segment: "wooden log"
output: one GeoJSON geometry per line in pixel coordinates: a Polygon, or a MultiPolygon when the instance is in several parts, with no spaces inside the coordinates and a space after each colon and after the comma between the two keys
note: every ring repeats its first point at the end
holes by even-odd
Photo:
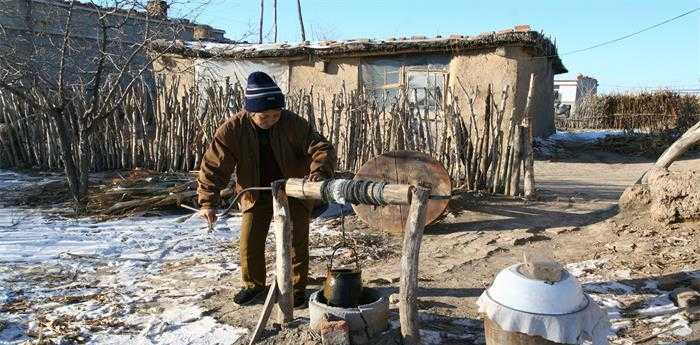
{"type": "Polygon", "coordinates": [[[273,277],[273,280],[269,289],[267,297],[263,306],[263,309],[255,328],[251,336],[249,341],[249,345],[251,345],[255,343],[262,333],[268,320],[272,310],[275,304],[277,303],[279,295],[279,290],[277,287],[277,282],[276,277],[273,277]]]}
{"type": "Polygon", "coordinates": [[[535,75],[533,72],[530,76],[530,82],[525,111],[526,112],[524,118],[525,131],[523,140],[524,170],[524,181],[523,183],[524,195],[527,199],[531,199],[535,197],[534,157],[532,145],[533,139],[532,131],[533,117],[533,109],[534,100],[533,102],[535,82],[535,75]]]}
{"type": "Polygon", "coordinates": [[[534,162],[534,156],[532,144],[532,128],[529,124],[528,126],[523,127],[523,166],[524,170],[523,189],[525,198],[532,199],[536,197],[535,192],[534,162]]]}
{"type": "Polygon", "coordinates": [[[521,151],[522,143],[522,138],[523,128],[517,124],[515,127],[513,141],[512,139],[513,148],[513,152],[511,160],[511,165],[510,180],[505,183],[509,183],[508,191],[510,196],[514,196],[518,195],[519,191],[520,172],[520,168],[522,163],[521,151]]]}
{"type": "Polygon", "coordinates": [[[487,318],[484,321],[485,337],[486,345],[564,345],[553,342],[538,336],[532,336],[516,332],[508,332],[502,329],[493,321],[487,318]]]}
{"type": "MultiPolygon", "coordinates": [[[[696,144],[700,143],[700,121],[689,129],[676,141],[667,149],[663,153],[656,162],[654,166],[657,168],[661,168],[666,169],[681,156],[696,144]]],[[[637,181],[637,184],[642,182],[648,172],[647,170],[637,181]]]]}
{"type": "Polygon", "coordinates": [[[275,266],[276,274],[276,280],[279,293],[277,304],[278,308],[278,323],[285,324],[293,320],[293,297],[292,274],[292,221],[287,196],[284,189],[284,181],[277,181],[272,183],[273,206],[274,228],[276,247],[276,262],[275,266]]]}
{"type": "Polygon", "coordinates": [[[504,135],[501,149],[502,153],[501,165],[501,169],[498,180],[499,180],[498,185],[497,191],[503,191],[503,194],[508,195],[509,183],[510,179],[509,175],[510,171],[509,167],[511,154],[512,150],[512,143],[514,128],[513,118],[515,117],[515,110],[513,109],[511,113],[511,120],[507,135],[504,135]]]}
{"type": "MultiPolygon", "coordinates": [[[[321,200],[322,198],[322,188],[325,182],[312,182],[297,178],[291,178],[286,180],[285,187],[286,196],[302,199],[321,200]]],[[[408,184],[387,184],[383,190],[383,195],[384,199],[388,204],[395,205],[406,205],[410,203],[412,186],[408,184]]]]}
{"type": "Polygon", "coordinates": [[[660,156],[655,165],[657,167],[666,169],[682,155],[695,145],[700,142],[700,121],[690,128],[660,156]]]}
{"type": "Polygon", "coordinates": [[[196,196],[196,191],[185,191],[183,192],[156,196],[143,199],[139,199],[116,203],[106,211],[107,214],[111,214],[135,208],[146,206],[156,206],[161,207],[171,205],[175,205],[183,201],[196,196]]]}
{"type": "Polygon", "coordinates": [[[493,143],[493,138],[491,138],[491,123],[492,109],[491,105],[493,96],[492,94],[491,85],[489,83],[485,100],[485,105],[483,125],[484,125],[483,132],[483,138],[481,143],[480,152],[481,157],[480,158],[478,171],[479,175],[479,178],[477,182],[477,190],[486,189],[488,177],[487,175],[491,157],[490,154],[490,147],[493,143]]]}
{"type": "Polygon", "coordinates": [[[401,263],[401,267],[399,301],[399,312],[403,344],[412,345],[416,345],[420,344],[420,329],[417,306],[419,255],[423,231],[426,223],[426,219],[428,200],[431,190],[420,186],[414,189],[408,217],[405,227],[401,263]]]}

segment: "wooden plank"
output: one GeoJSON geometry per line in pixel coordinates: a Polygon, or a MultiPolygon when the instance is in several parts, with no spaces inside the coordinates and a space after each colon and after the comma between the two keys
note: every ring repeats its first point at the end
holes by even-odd
{"type": "Polygon", "coordinates": [[[273,280],[269,289],[267,297],[263,306],[263,310],[261,314],[254,330],[250,338],[249,345],[251,345],[255,343],[262,333],[268,320],[272,310],[278,299],[279,291],[277,285],[276,277],[273,277],[273,280]]]}
{"type": "MultiPolygon", "coordinates": [[[[413,151],[404,151],[399,150],[385,153],[374,158],[363,165],[356,173],[355,179],[378,181],[385,181],[393,184],[416,185],[420,182],[425,182],[433,186],[433,194],[440,195],[450,195],[452,188],[451,180],[447,171],[440,162],[426,154],[413,151]]],[[[353,205],[354,211],[364,222],[378,230],[399,234],[403,232],[405,223],[408,216],[408,207],[404,205],[391,205],[380,207],[368,205],[353,205]]],[[[428,202],[427,225],[436,220],[445,210],[449,201],[448,199],[432,199],[428,202]]],[[[397,193],[405,196],[406,189],[397,193]]],[[[385,197],[390,196],[385,191],[385,197]]]]}
{"type": "Polygon", "coordinates": [[[419,324],[417,302],[417,298],[419,259],[420,247],[428,209],[428,199],[432,190],[420,186],[414,189],[408,219],[405,225],[404,237],[401,261],[401,267],[399,301],[399,312],[403,344],[412,345],[416,345],[420,344],[419,324]]]}
{"type": "Polygon", "coordinates": [[[272,184],[273,206],[274,228],[276,247],[276,281],[279,292],[277,304],[278,308],[278,323],[285,324],[293,320],[293,297],[292,274],[292,221],[287,196],[284,190],[284,181],[277,181],[272,184]]]}

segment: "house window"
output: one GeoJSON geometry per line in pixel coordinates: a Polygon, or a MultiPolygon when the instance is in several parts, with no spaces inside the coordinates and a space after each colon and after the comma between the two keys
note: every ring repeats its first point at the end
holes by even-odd
{"type": "Polygon", "coordinates": [[[400,60],[390,59],[376,59],[368,63],[362,64],[362,79],[365,90],[375,98],[382,101],[389,101],[398,96],[398,91],[402,84],[402,65],[400,60]]]}
{"type": "Polygon", "coordinates": [[[448,73],[446,68],[426,67],[419,67],[413,66],[405,69],[406,83],[407,89],[409,93],[409,100],[415,103],[419,108],[430,110],[437,110],[442,104],[444,97],[444,92],[447,85],[447,81],[448,73]]]}
{"type": "Polygon", "coordinates": [[[415,103],[418,107],[435,110],[441,104],[448,79],[448,72],[449,56],[432,56],[384,58],[362,61],[362,79],[365,90],[381,101],[390,101],[398,96],[402,88],[406,89],[409,101],[415,103]]]}

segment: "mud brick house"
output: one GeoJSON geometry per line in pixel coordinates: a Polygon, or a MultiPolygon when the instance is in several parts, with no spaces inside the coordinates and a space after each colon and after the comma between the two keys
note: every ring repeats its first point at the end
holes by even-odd
{"type": "MultiPolygon", "coordinates": [[[[550,135],[554,130],[553,83],[554,75],[568,72],[558,56],[555,44],[541,33],[532,30],[526,24],[510,29],[471,36],[454,35],[430,38],[422,36],[391,38],[383,40],[359,39],[340,41],[264,44],[227,44],[211,42],[178,41],[174,46],[171,41],[159,41],[151,48],[165,54],[157,63],[156,71],[167,76],[177,76],[180,82],[193,86],[209,83],[238,82],[245,86],[245,78],[252,71],[263,71],[273,76],[286,94],[313,87],[314,93],[332,95],[342,89],[355,89],[385,96],[407,88],[415,103],[434,98],[426,94],[441,95],[448,91],[476,93],[477,98],[485,96],[488,85],[498,94],[507,84],[512,92],[506,103],[506,114],[524,112],[531,72],[537,75],[534,99],[534,134],[540,136],[550,135]]],[[[460,109],[468,109],[467,97],[463,97],[460,109]]]]}

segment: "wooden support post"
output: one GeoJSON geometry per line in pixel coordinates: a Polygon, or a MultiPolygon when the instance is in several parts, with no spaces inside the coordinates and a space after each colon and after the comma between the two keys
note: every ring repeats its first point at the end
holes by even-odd
{"type": "Polygon", "coordinates": [[[276,276],[271,285],[265,302],[263,306],[263,311],[250,338],[249,345],[251,345],[255,343],[262,333],[268,320],[272,310],[278,299],[279,291],[277,287],[276,276]]]}
{"type": "Polygon", "coordinates": [[[523,140],[524,170],[524,180],[523,185],[524,191],[524,195],[527,199],[531,199],[535,197],[534,159],[534,155],[532,146],[533,138],[532,132],[533,116],[533,112],[532,108],[534,103],[533,99],[534,95],[535,77],[534,72],[530,76],[530,82],[525,111],[525,115],[523,121],[525,127],[525,131],[523,140]]]}
{"type": "Polygon", "coordinates": [[[285,181],[275,181],[272,185],[273,205],[274,227],[276,246],[276,254],[275,275],[277,287],[279,291],[277,304],[278,308],[278,322],[284,324],[293,320],[292,260],[291,256],[292,250],[292,221],[287,196],[284,189],[285,181]]]}
{"type": "Polygon", "coordinates": [[[521,150],[522,144],[522,134],[523,130],[521,126],[516,124],[514,131],[514,135],[512,141],[513,148],[510,167],[511,171],[509,176],[510,180],[505,183],[509,183],[508,192],[508,196],[515,196],[519,194],[520,170],[522,162],[521,150]]]}
{"type": "Polygon", "coordinates": [[[426,218],[428,199],[431,192],[429,188],[419,187],[413,190],[409,213],[407,221],[405,225],[404,237],[401,261],[401,267],[399,303],[399,310],[401,329],[403,344],[412,345],[416,345],[420,344],[418,309],[417,306],[417,288],[420,248],[423,232],[426,222],[426,218]]]}

